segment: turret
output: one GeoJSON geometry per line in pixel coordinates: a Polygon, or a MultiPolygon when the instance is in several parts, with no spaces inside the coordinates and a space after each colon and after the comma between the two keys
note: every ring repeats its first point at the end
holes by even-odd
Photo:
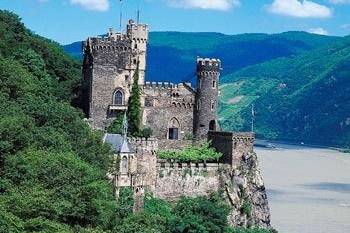
{"type": "Polygon", "coordinates": [[[218,85],[220,73],[221,65],[221,61],[217,59],[197,58],[197,89],[195,102],[196,106],[194,110],[194,135],[197,140],[206,139],[207,137],[208,131],[213,131],[217,130],[218,125],[216,115],[217,111],[218,97],[218,85]]]}
{"type": "Polygon", "coordinates": [[[146,55],[147,51],[148,35],[149,33],[147,24],[136,24],[133,20],[129,20],[127,27],[127,37],[132,40],[130,41],[132,42],[131,46],[133,50],[135,53],[133,59],[133,63],[135,66],[135,61],[139,60],[139,84],[142,85],[144,84],[146,65],[146,55]]]}

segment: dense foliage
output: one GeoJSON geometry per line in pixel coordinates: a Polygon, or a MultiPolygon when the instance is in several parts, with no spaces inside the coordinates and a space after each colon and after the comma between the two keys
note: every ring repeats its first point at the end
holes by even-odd
{"type": "Polygon", "coordinates": [[[234,130],[250,130],[251,111],[250,106],[253,102],[256,109],[256,131],[259,137],[331,145],[350,146],[350,120],[349,116],[350,100],[350,37],[346,37],[341,40],[329,45],[292,58],[283,58],[246,68],[230,75],[223,77],[224,84],[221,88],[220,116],[222,125],[227,129],[234,130]]]}
{"type": "Polygon", "coordinates": [[[102,144],[100,134],[91,131],[87,123],[82,120],[82,113],[69,105],[76,98],[74,92],[79,84],[80,74],[80,64],[64,54],[59,45],[38,36],[26,29],[17,16],[5,11],[0,11],[0,162],[0,232],[71,232],[75,229],[92,228],[110,229],[115,217],[116,208],[111,188],[106,180],[105,175],[109,166],[110,149],[102,144]]]}
{"type": "Polygon", "coordinates": [[[123,123],[124,115],[122,114],[118,114],[109,127],[107,128],[107,132],[113,134],[122,134],[123,132],[123,123]]]}
{"type": "MultiPolygon", "coordinates": [[[[257,229],[234,229],[228,226],[227,217],[230,211],[229,207],[218,194],[214,193],[210,198],[201,197],[195,198],[182,197],[176,204],[172,204],[163,200],[152,197],[150,194],[146,194],[144,206],[144,211],[140,213],[130,214],[118,220],[119,222],[114,232],[129,233],[137,233],[141,232],[146,233],[227,233],[271,233],[273,231],[257,229]]],[[[131,196],[124,191],[124,196],[120,197],[124,200],[129,198],[131,196]]]]}
{"type": "Polygon", "coordinates": [[[161,159],[171,160],[183,162],[216,162],[221,158],[222,154],[218,152],[209,145],[211,144],[207,142],[200,145],[191,145],[182,150],[178,150],[174,151],[175,150],[167,151],[159,151],[157,155],[161,159]]]}

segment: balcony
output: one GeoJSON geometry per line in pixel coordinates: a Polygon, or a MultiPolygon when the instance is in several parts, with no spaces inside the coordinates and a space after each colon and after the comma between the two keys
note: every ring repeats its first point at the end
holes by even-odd
{"type": "Polygon", "coordinates": [[[118,111],[118,110],[122,111],[127,110],[127,106],[125,105],[109,105],[109,110],[112,111],[118,111]]]}

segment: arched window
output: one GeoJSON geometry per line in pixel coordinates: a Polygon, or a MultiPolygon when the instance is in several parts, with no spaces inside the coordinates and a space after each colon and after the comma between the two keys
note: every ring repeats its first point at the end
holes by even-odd
{"type": "Polygon", "coordinates": [[[123,156],[122,160],[121,161],[121,171],[119,171],[123,174],[127,174],[128,172],[128,161],[126,156],[123,156]]]}
{"type": "Polygon", "coordinates": [[[120,90],[116,90],[118,91],[115,91],[113,98],[113,104],[116,105],[120,106],[124,105],[124,96],[122,91],[120,90]]]}
{"type": "Polygon", "coordinates": [[[180,125],[178,120],[175,117],[171,119],[169,123],[168,134],[168,139],[173,140],[177,140],[179,139],[179,135],[180,125]]]}

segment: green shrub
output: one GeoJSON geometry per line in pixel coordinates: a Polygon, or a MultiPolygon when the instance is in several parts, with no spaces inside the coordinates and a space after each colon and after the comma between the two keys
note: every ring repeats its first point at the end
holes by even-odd
{"type": "Polygon", "coordinates": [[[147,139],[151,137],[153,133],[153,132],[151,128],[147,127],[147,128],[142,129],[141,134],[140,136],[147,139]]]}
{"type": "Polygon", "coordinates": [[[172,160],[183,162],[204,162],[202,161],[209,162],[218,161],[222,155],[222,154],[218,152],[209,145],[211,144],[207,142],[200,145],[193,145],[189,146],[182,150],[172,151],[159,151],[157,156],[161,159],[172,160]]]}

